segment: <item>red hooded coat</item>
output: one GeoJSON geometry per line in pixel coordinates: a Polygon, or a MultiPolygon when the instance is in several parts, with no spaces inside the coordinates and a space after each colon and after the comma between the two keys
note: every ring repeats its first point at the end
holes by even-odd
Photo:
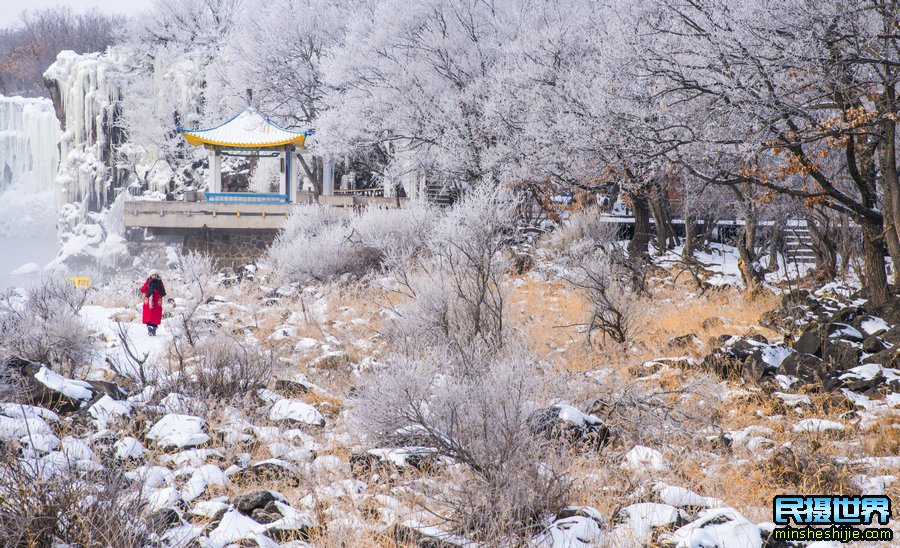
{"type": "Polygon", "coordinates": [[[153,290],[152,295],[148,295],[148,289],[151,279],[149,276],[141,288],[141,293],[145,295],[142,316],[142,323],[156,325],[160,325],[162,316],[162,299],[165,294],[165,288],[160,279],[160,285],[163,291],[153,290]]]}

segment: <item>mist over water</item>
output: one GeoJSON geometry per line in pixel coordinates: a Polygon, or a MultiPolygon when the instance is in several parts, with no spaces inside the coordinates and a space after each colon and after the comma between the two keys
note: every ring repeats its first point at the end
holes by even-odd
{"type": "Polygon", "coordinates": [[[0,288],[4,289],[11,286],[25,286],[44,275],[42,272],[31,273],[23,276],[11,276],[10,272],[28,263],[35,263],[42,267],[55,258],[58,248],[58,241],[54,238],[42,237],[38,238],[20,237],[0,237],[0,288]]]}

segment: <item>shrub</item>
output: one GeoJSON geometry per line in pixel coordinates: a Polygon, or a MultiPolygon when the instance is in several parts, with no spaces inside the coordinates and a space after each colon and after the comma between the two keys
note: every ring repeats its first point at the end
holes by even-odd
{"type": "Polygon", "coordinates": [[[424,204],[413,204],[400,210],[371,207],[357,213],[325,206],[311,205],[297,206],[268,252],[277,273],[286,279],[306,283],[314,281],[329,281],[344,275],[359,277],[378,271],[386,266],[403,262],[422,248],[433,214],[431,208],[424,204]]]}
{"type": "Polygon", "coordinates": [[[443,216],[435,221],[423,252],[396,266],[394,273],[397,291],[407,297],[406,301],[395,308],[397,316],[387,330],[395,343],[402,346],[422,339],[429,344],[441,346],[448,345],[462,352],[474,345],[495,348],[503,346],[505,332],[504,319],[505,285],[511,263],[506,244],[515,229],[515,197],[511,192],[494,188],[482,188],[469,193],[443,216]]]}
{"type": "Polygon", "coordinates": [[[568,277],[568,281],[583,290],[591,307],[586,329],[589,338],[598,330],[604,338],[608,337],[617,343],[622,344],[632,341],[640,324],[643,311],[646,307],[642,304],[639,293],[635,289],[629,278],[630,273],[625,262],[617,261],[614,256],[604,252],[594,252],[584,257],[568,277]]]}
{"type": "Polygon", "coordinates": [[[110,470],[94,473],[76,473],[73,467],[66,467],[62,470],[51,470],[39,460],[19,459],[11,449],[0,452],[0,545],[9,547],[54,545],[140,547],[154,545],[153,540],[164,524],[148,518],[145,512],[146,502],[140,495],[139,487],[131,484],[121,472],[110,470]]]}
{"type": "Polygon", "coordinates": [[[278,362],[278,355],[275,349],[263,349],[255,340],[242,342],[233,336],[222,332],[211,336],[206,335],[196,339],[194,346],[181,345],[177,339],[173,340],[171,348],[174,364],[171,375],[154,379],[153,384],[160,388],[159,395],[177,392],[209,400],[230,400],[242,397],[256,389],[264,388],[272,377],[278,362]]]}
{"type": "Polygon", "coordinates": [[[196,347],[196,360],[181,360],[181,369],[176,373],[177,385],[181,391],[185,385],[190,388],[189,393],[203,395],[215,398],[232,398],[266,386],[274,371],[277,359],[274,350],[267,351],[254,344],[243,344],[233,337],[221,333],[213,337],[205,338],[199,341],[196,347]]]}
{"type": "Polygon", "coordinates": [[[578,256],[596,247],[607,248],[615,243],[619,239],[618,225],[606,222],[601,222],[602,212],[597,207],[590,207],[573,213],[554,230],[542,238],[543,247],[556,257],[570,258],[574,255],[578,256]]]}
{"type": "Polygon", "coordinates": [[[440,493],[432,493],[422,499],[436,501],[436,506],[426,508],[452,523],[459,532],[485,539],[512,539],[522,536],[548,514],[559,509],[564,503],[570,487],[564,458],[548,440],[533,433],[528,421],[542,387],[536,364],[527,356],[490,357],[485,355],[462,362],[455,353],[430,351],[418,357],[395,355],[388,360],[384,369],[375,373],[356,400],[356,413],[363,433],[389,445],[422,445],[434,448],[437,453],[464,465],[470,477],[463,485],[452,486],[440,493]]]}
{"type": "Polygon", "coordinates": [[[218,285],[217,276],[212,257],[194,251],[179,257],[176,274],[183,284],[182,290],[185,296],[185,303],[183,309],[178,316],[175,331],[176,336],[183,336],[191,346],[195,345],[202,331],[202,323],[199,315],[200,307],[206,303],[210,294],[218,285]]]}
{"type": "Polygon", "coordinates": [[[78,314],[87,299],[88,292],[57,278],[45,277],[22,294],[12,290],[5,291],[0,298],[0,350],[8,356],[13,355],[45,365],[74,377],[81,368],[89,365],[95,351],[90,335],[78,314]]]}

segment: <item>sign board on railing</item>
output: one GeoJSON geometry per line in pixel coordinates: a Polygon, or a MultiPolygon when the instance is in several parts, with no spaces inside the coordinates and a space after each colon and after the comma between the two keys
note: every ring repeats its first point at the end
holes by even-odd
{"type": "Polygon", "coordinates": [[[67,282],[73,283],[76,288],[87,289],[92,288],[92,279],[89,277],[69,277],[65,278],[66,283],[67,282]]]}

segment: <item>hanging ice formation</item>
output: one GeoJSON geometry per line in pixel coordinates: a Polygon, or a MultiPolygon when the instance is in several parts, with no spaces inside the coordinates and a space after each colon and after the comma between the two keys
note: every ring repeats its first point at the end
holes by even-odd
{"type": "Polygon", "coordinates": [[[59,200],[54,182],[59,161],[59,125],[51,101],[44,99],[0,96],[0,236],[17,236],[26,237],[53,234],[59,200]]]}
{"type": "Polygon", "coordinates": [[[85,203],[88,210],[98,211],[108,204],[111,198],[110,188],[118,186],[118,172],[115,161],[115,147],[123,141],[123,135],[116,122],[119,113],[120,85],[120,64],[114,49],[110,49],[108,53],[77,54],[71,50],[58,53],[57,60],[45,72],[44,77],[63,129],[61,141],[61,161],[56,182],[65,203],[85,203]]]}

